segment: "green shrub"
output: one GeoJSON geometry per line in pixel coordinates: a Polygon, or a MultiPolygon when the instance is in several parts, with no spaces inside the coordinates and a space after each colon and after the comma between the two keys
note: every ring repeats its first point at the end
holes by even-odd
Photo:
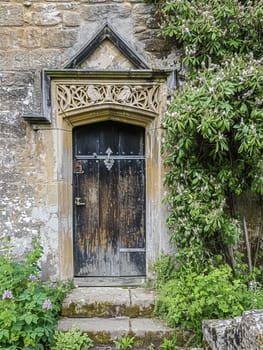
{"type": "Polygon", "coordinates": [[[51,350],[86,350],[90,348],[93,344],[92,340],[86,335],[82,334],[82,333],[78,328],[74,327],[69,330],[70,331],[64,332],[60,331],[56,331],[54,337],[54,344],[51,348],[51,350]]]}
{"type": "MultiPolygon", "coordinates": [[[[162,125],[166,130],[166,137],[163,145],[164,163],[166,167],[165,183],[167,190],[166,201],[170,210],[167,222],[171,232],[171,240],[177,248],[176,259],[177,270],[170,270],[167,258],[156,263],[157,283],[160,292],[155,311],[168,321],[171,326],[194,330],[200,336],[202,319],[230,318],[241,314],[244,309],[263,308],[263,293],[260,285],[255,282],[249,284],[251,268],[240,266],[244,260],[238,250],[244,222],[248,219],[235,203],[235,198],[243,193],[254,192],[259,201],[258,216],[262,224],[263,167],[262,155],[263,143],[263,80],[262,1],[235,1],[223,0],[218,7],[218,1],[211,0],[183,1],[145,0],[155,4],[162,35],[181,48],[182,68],[178,76],[178,88],[174,93],[166,115],[162,121],[162,125]]],[[[258,261],[258,250],[255,250],[254,256],[250,257],[255,268],[258,261]]],[[[259,233],[258,244],[261,238],[259,233]]]]}
{"type": "Polygon", "coordinates": [[[177,272],[173,279],[162,285],[160,289],[156,304],[156,313],[168,322],[171,327],[182,327],[182,328],[195,331],[197,335],[197,346],[201,339],[201,323],[203,319],[228,319],[240,315],[245,310],[256,308],[263,308],[263,292],[260,288],[249,289],[247,283],[240,279],[233,278],[232,271],[228,265],[223,265],[219,267],[207,270],[202,273],[198,273],[189,268],[187,273],[183,270],[177,272]]]}
{"type": "Polygon", "coordinates": [[[45,282],[41,282],[38,264],[38,260],[42,254],[42,248],[37,240],[33,242],[33,251],[26,254],[24,261],[17,261],[12,257],[11,250],[11,237],[2,237],[0,240],[0,249],[3,253],[0,258],[0,348],[8,350],[42,350],[46,349],[52,340],[54,331],[56,326],[56,318],[60,311],[61,303],[69,289],[69,285],[56,283],[45,282]]]}

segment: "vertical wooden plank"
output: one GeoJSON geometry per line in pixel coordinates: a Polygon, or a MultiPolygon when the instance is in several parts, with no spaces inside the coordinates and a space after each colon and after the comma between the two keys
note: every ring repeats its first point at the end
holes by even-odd
{"type": "Polygon", "coordinates": [[[75,128],[74,131],[74,152],[76,156],[81,155],[93,155],[94,153],[98,153],[99,143],[99,139],[98,128],[97,123],[93,125],[83,126],[75,128]]]}
{"type": "Polygon", "coordinates": [[[144,149],[145,149],[144,140],[144,129],[140,127],[129,125],[122,125],[119,131],[119,144],[120,152],[119,150],[120,155],[139,155],[143,156],[145,152],[144,149]]]}
{"type": "Polygon", "coordinates": [[[144,160],[139,159],[120,160],[119,193],[119,218],[120,240],[121,253],[120,254],[121,263],[120,268],[120,272],[121,276],[136,275],[145,275],[145,258],[146,260],[145,252],[138,252],[134,251],[129,252],[125,252],[125,249],[135,249],[140,248],[141,250],[145,249],[146,244],[145,233],[145,171],[144,160]]]}
{"type": "Polygon", "coordinates": [[[98,249],[99,243],[99,205],[98,207],[99,199],[99,162],[96,160],[80,160],[84,174],[74,175],[79,179],[77,184],[80,187],[75,189],[75,197],[80,196],[81,202],[85,202],[85,205],[79,206],[74,205],[75,219],[74,255],[75,267],[75,272],[76,276],[96,275],[97,270],[100,258],[98,249]]]}
{"type": "Polygon", "coordinates": [[[131,276],[129,277],[141,276],[145,276],[146,274],[146,259],[145,252],[121,252],[120,255],[120,276],[122,277],[126,277],[131,276]]]}
{"type": "Polygon", "coordinates": [[[145,197],[144,174],[144,160],[140,159],[131,159],[127,160],[119,160],[120,167],[119,186],[119,222],[120,232],[121,248],[145,248],[145,197]]]}
{"type": "Polygon", "coordinates": [[[116,161],[110,170],[107,169],[102,159],[100,162],[100,205],[100,235],[101,239],[100,244],[100,250],[101,258],[100,267],[101,275],[110,276],[119,276],[119,238],[118,215],[118,199],[117,195],[118,181],[118,165],[116,161]]]}
{"type": "Polygon", "coordinates": [[[99,154],[104,156],[106,155],[106,151],[109,147],[113,153],[111,154],[114,155],[118,155],[118,149],[119,151],[118,142],[118,122],[117,124],[113,122],[106,122],[101,125],[100,131],[99,142],[99,154]]]}

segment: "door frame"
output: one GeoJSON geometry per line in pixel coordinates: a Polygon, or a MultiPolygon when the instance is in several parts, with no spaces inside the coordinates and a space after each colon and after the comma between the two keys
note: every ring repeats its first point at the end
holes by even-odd
{"type": "MultiPolygon", "coordinates": [[[[58,249],[58,278],[63,279],[73,278],[74,274],[73,253],[73,219],[72,196],[72,131],[75,126],[90,124],[107,120],[111,120],[144,127],[145,131],[145,166],[146,188],[146,277],[151,278],[151,266],[162,252],[169,252],[169,237],[166,225],[167,209],[163,202],[165,191],[163,183],[164,171],[161,153],[161,147],[165,131],[162,127],[161,120],[166,111],[167,91],[167,78],[168,72],[156,71],[124,71],[102,72],[89,71],[81,72],[65,71],[46,71],[51,83],[51,108],[52,112],[51,129],[52,137],[48,136],[53,144],[54,160],[56,167],[56,177],[53,181],[57,183],[58,249]],[[137,103],[107,99],[83,106],[61,111],[60,105],[59,86],[64,85],[68,87],[80,85],[93,86],[97,84],[107,87],[112,86],[117,89],[121,86],[128,86],[133,93],[139,95],[142,90],[148,100],[142,107],[137,103]],[[151,110],[152,92],[154,88],[156,90],[155,103],[155,109],[151,110]]],[[[63,98],[69,98],[65,94],[63,98]]],[[[67,94],[71,93],[69,88],[67,94]]]]}

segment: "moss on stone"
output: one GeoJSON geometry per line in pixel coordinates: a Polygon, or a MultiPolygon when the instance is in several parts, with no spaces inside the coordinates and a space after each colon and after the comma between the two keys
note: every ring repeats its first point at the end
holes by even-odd
{"type": "Polygon", "coordinates": [[[82,305],[81,306],[76,303],[71,303],[65,307],[62,308],[62,316],[67,317],[104,317],[106,318],[115,317],[126,312],[125,311],[126,306],[124,305],[119,305],[117,306],[110,303],[98,303],[94,302],[94,303],[82,305]]]}
{"type": "Polygon", "coordinates": [[[137,305],[132,306],[122,305],[116,305],[109,303],[96,303],[96,302],[89,304],[80,305],[74,302],[72,302],[66,306],[62,307],[62,316],[67,317],[103,317],[107,318],[114,317],[122,315],[122,316],[126,316],[131,318],[142,317],[152,317],[154,308],[153,304],[147,307],[141,307],[137,305]]]}
{"type": "Polygon", "coordinates": [[[263,345],[263,334],[258,334],[256,337],[256,341],[258,345],[263,345]]]}
{"type": "Polygon", "coordinates": [[[135,340],[133,349],[144,349],[148,348],[151,344],[153,344],[155,349],[158,349],[163,342],[164,338],[171,339],[172,339],[175,333],[176,337],[177,340],[175,344],[179,347],[189,346],[189,340],[193,334],[190,332],[178,329],[176,330],[172,330],[164,334],[163,332],[148,332],[144,334],[144,336],[139,337],[134,334],[128,334],[131,336],[135,336],[135,340]]]}
{"type": "Polygon", "coordinates": [[[110,347],[113,343],[110,332],[87,332],[88,336],[93,340],[94,344],[109,345],[110,347]]]}
{"type": "Polygon", "coordinates": [[[202,345],[205,350],[212,350],[212,349],[209,344],[204,338],[202,344],[202,345]]]}
{"type": "Polygon", "coordinates": [[[132,318],[140,317],[144,317],[148,318],[153,316],[154,306],[155,305],[151,305],[147,307],[139,307],[138,305],[134,305],[134,306],[127,307],[124,311],[125,312],[125,316],[132,318]]]}

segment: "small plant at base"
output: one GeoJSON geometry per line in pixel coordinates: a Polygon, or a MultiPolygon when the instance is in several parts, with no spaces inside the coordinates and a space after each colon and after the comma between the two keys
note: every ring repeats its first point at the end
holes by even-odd
{"type": "Polygon", "coordinates": [[[60,331],[56,331],[54,337],[54,344],[51,348],[51,350],[86,350],[93,346],[93,342],[88,336],[83,334],[78,328],[74,327],[72,327],[69,331],[65,332],[60,331]]]}
{"type": "Polygon", "coordinates": [[[125,336],[127,337],[123,337],[119,340],[115,340],[114,342],[116,350],[126,350],[132,348],[132,345],[133,347],[135,337],[125,336]]]}
{"type": "Polygon", "coordinates": [[[178,349],[176,345],[176,335],[174,335],[172,339],[169,339],[165,337],[162,344],[160,346],[161,349],[166,350],[176,350],[178,349]]]}
{"type": "Polygon", "coordinates": [[[175,271],[175,265],[176,263],[174,257],[164,254],[162,254],[156,261],[154,265],[153,264],[152,269],[157,278],[154,282],[156,288],[165,283],[169,280],[172,279],[175,271]]]}
{"type": "Polygon", "coordinates": [[[60,313],[61,303],[69,290],[70,285],[46,282],[41,281],[39,272],[38,261],[42,253],[42,248],[38,241],[33,241],[33,250],[27,253],[24,260],[20,261],[15,260],[12,253],[12,236],[0,236],[0,251],[4,252],[0,256],[0,349],[11,350],[43,350],[48,348],[53,336],[58,314],[60,313]]]}

